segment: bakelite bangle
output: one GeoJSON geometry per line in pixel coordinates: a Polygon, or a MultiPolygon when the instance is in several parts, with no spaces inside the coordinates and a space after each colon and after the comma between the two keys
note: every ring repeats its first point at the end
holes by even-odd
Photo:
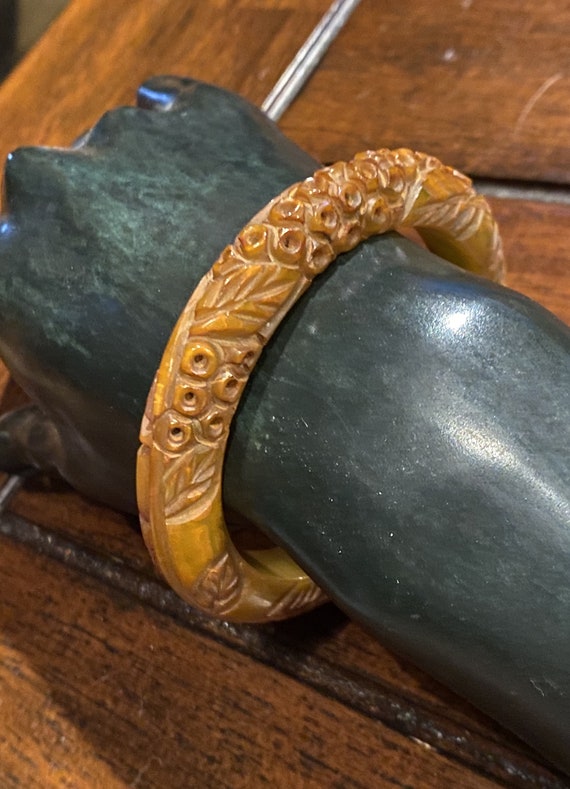
{"type": "Polygon", "coordinates": [[[362,152],[349,162],[329,166],[283,192],[254,217],[201,280],[180,317],[168,343],[147,402],[137,466],[137,492],[144,538],[156,565],[173,588],[190,604],[212,615],[236,621],[268,621],[307,611],[325,599],[323,593],[280,547],[238,552],[225,525],[221,498],[223,461],[231,421],[249,376],[263,348],[285,314],[308,287],[314,277],[325,270],[338,254],[352,249],[363,239],[398,228],[415,227],[431,251],[470,271],[500,280],[504,264],[498,231],[486,200],[473,191],[470,180],[432,157],[403,149],[362,152]]]}

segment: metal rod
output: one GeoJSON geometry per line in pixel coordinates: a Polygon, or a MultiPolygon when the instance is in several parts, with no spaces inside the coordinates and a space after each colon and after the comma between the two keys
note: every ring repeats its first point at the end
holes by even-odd
{"type": "Polygon", "coordinates": [[[6,508],[9,501],[16,492],[22,487],[25,477],[24,475],[10,475],[8,478],[0,489],[0,515],[6,508]]]}
{"type": "Polygon", "coordinates": [[[296,97],[319,63],[325,53],[361,0],[335,0],[295,56],[264,101],[261,108],[271,120],[277,122],[296,97]]]}

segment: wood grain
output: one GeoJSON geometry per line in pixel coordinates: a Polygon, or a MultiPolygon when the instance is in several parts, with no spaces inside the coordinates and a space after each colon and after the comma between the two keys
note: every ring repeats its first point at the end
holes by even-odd
{"type": "MultiPolygon", "coordinates": [[[[157,580],[133,519],[88,502],[58,481],[33,480],[15,498],[11,510],[40,524],[39,529],[16,528],[11,538],[0,537],[0,787],[255,787],[385,787],[561,787],[570,785],[508,733],[383,647],[330,606],[300,620],[264,629],[232,628],[202,619],[177,601],[157,580]]],[[[562,0],[522,1],[515,10],[507,0],[363,2],[284,121],[282,128],[324,162],[350,156],[360,148],[403,144],[426,149],[478,176],[567,183],[570,171],[567,124],[570,101],[568,37],[570,10],[562,0]]],[[[328,4],[328,0],[157,0],[73,1],[51,30],[0,89],[0,157],[21,144],[66,145],[111,107],[132,102],[137,85],[151,73],[178,73],[216,82],[260,103],[328,4]]],[[[570,204],[493,198],[492,203],[502,229],[509,268],[508,282],[570,322],[570,204]]],[[[23,396],[0,369],[1,410],[21,403],[23,396]]]]}
{"type": "Polygon", "coordinates": [[[491,0],[405,0],[383,3],[365,0],[355,13],[307,87],[302,101],[296,102],[282,120],[282,129],[302,146],[326,163],[351,156],[355,150],[402,146],[429,151],[446,162],[473,175],[570,183],[570,150],[568,146],[570,103],[570,6],[561,0],[522,0],[516,4],[491,0]]]}
{"type": "MultiPolygon", "coordinates": [[[[403,663],[394,671],[395,658],[368,639],[369,648],[359,652],[363,634],[353,625],[348,625],[331,605],[304,618],[270,627],[234,626],[202,616],[185,605],[171,590],[109,557],[97,554],[57,534],[10,515],[4,517],[0,525],[2,534],[31,547],[35,553],[43,554],[102,582],[113,590],[120,590],[162,613],[167,613],[197,634],[206,636],[279,671],[327,697],[341,702],[346,708],[383,724],[427,748],[436,750],[471,773],[482,774],[509,786],[538,785],[554,789],[567,784],[540,763],[524,746],[463,705],[432,682],[431,689],[421,688],[421,674],[403,663]],[[347,638],[338,638],[343,631],[347,633],[347,638]],[[365,661],[368,671],[360,666],[365,661]]],[[[30,582],[29,568],[21,566],[24,585],[30,582]]],[[[56,566],[51,568],[55,575],[60,576],[56,566]]]]}
{"type": "Polygon", "coordinates": [[[29,550],[1,540],[0,566],[4,583],[0,616],[0,683],[3,722],[0,731],[0,782],[3,787],[73,786],[78,788],[135,786],[154,787],[316,787],[423,786],[491,787],[491,782],[472,774],[426,747],[317,694],[304,685],[187,629],[123,596],[59,566],[29,550]]]}
{"type": "MultiPolygon", "coordinates": [[[[427,151],[473,175],[569,183],[570,155],[567,143],[570,102],[570,7],[562,0],[521,0],[514,9],[509,0],[443,0],[435,6],[430,0],[407,0],[385,3],[363,0],[303,93],[283,119],[283,131],[325,163],[352,156],[356,150],[401,145],[427,151]]],[[[190,4],[182,0],[126,1],[75,0],[0,90],[0,161],[12,149],[23,144],[66,145],[92,123],[108,108],[132,101],[138,84],[153,73],[176,73],[212,81],[260,103],[328,5],[327,0],[205,0],[190,4]]]]}
{"type": "Polygon", "coordinates": [[[491,204],[501,229],[507,262],[507,285],[534,299],[553,312],[562,320],[570,325],[570,205],[532,203],[527,201],[491,200],[491,204]]]}

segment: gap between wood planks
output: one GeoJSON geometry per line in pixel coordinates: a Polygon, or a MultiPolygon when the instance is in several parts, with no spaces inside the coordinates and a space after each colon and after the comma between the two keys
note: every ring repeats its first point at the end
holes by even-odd
{"type": "Polygon", "coordinates": [[[570,188],[544,182],[528,182],[522,181],[490,179],[471,176],[475,189],[485,196],[509,200],[518,200],[570,205],[570,188]]]}
{"type": "Polygon", "coordinates": [[[172,591],[155,578],[80,545],[76,542],[6,511],[0,518],[0,534],[64,564],[69,568],[86,574],[169,616],[186,627],[269,666],[356,711],[381,722],[427,748],[431,748],[477,773],[508,786],[562,789],[568,785],[565,778],[559,777],[524,752],[525,748],[501,744],[444,716],[425,701],[410,698],[378,680],[349,669],[336,666],[325,658],[312,656],[273,626],[236,625],[207,618],[189,607],[172,591]]]}

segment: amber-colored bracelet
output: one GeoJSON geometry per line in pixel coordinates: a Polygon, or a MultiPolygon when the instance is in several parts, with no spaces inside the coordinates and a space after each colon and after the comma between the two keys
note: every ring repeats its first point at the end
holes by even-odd
{"type": "Polygon", "coordinates": [[[474,192],[469,179],[428,155],[403,149],[361,152],[351,161],[323,168],[304,181],[289,188],[260,211],[224,251],[196,288],[171,335],[150,393],[143,422],[137,468],[138,499],[144,538],[155,562],[167,581],[186,601],[210,614],[236,621],[267,621],[306,611],[325,599],[323,593],[280,547],[240,553],[232,541],[224,520],[221,495],[223,464],[230,423],[253,366],[284,315],[311,283],[339,254],[352,249],[363,239],[398,228],[415,227],[430,250],[466,269],[497,279],[502,275],[503,259],[498,231],[486,200],[474,192]]]}

